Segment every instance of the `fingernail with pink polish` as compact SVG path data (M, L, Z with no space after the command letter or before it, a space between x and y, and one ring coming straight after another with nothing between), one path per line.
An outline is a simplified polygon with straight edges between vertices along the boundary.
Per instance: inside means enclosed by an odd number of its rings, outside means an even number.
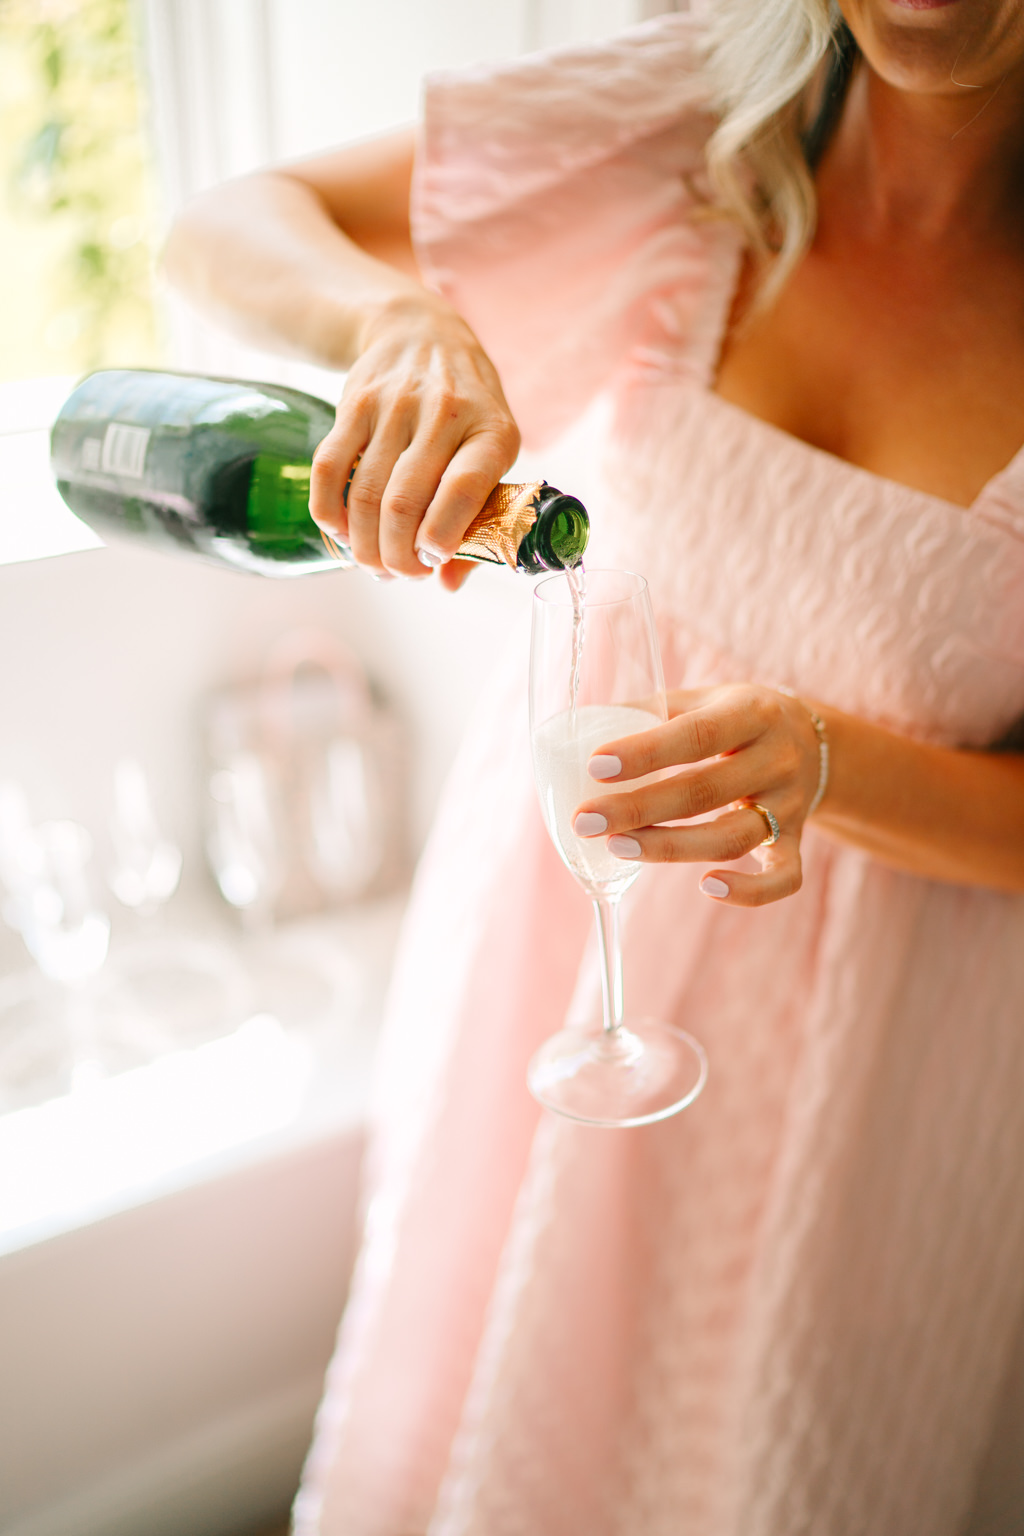
M579 813L573 823L573 830L579 837L590 837L607 831L607 819L599 813Z
M591 756L588 765L588 773L594 780L604 780L618 776L622 770L621 760L615 755L599 755Z
M428 568L433 569L447 563L447 558L424 546L417 549L417 557L420 563Z
M642 849L637 839L624 835L613 835L608 840L608 849L617 857L627 859L638 859L642 853Z
M712 876L705 876L700 883L700 891L714 898L719 899L729 896L729 887L725 882Z

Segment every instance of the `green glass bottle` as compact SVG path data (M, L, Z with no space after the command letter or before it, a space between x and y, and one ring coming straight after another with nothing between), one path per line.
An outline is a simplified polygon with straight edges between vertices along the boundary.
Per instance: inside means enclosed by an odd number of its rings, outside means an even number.
M88 375L73 391L56 419L51 438L51 463L60 493L71 510L104 537L122 534L195 553L220 564L272 576L289 576L351 564L351 552L322 533L307 510L313 451L334 425L334 410L325 400L279 385L143 370L105 370ZM508 565L529 572L564 569L580 562L590 533L586 510L578 500L540 482L527 486L499 483L465 537L459 557Z

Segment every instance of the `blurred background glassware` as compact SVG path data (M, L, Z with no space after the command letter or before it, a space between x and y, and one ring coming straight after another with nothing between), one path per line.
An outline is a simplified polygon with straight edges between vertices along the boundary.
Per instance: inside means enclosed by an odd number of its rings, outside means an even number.
M141 764L134 758L123 758L116 764L114 772L114 808L109 827L113 857L107 881L120 904L148 918L161 910L178 888L182 867L182 850L161 832L154 810L148 780Z
M344 901L359 895L372 881L380 865L383 850L380 799L367 744L352 737L332 739L318 752L310 753L306 771L303 851L310 871L328 896Z
M53 821L34 827L23 787L0 781L0 909L7 924L20 935L35 964L0 975L0 1114L38 1104L141 1065L171 1051L193 1047L230 1032L253 1012L253 982L234 944L207 934L142 930L143 937L110 944L111 924L92 873L92 841L85 828L72 821ZM114 873L128 869L136 876L123 893L144 899L135 907L149 917L176 889L181 866L181 851L158 834L142 769L136 762L118 765L114 837L122 838Z
M214 739L220 749L214 756L220 763L209 777L209 821L206 848L222 896L255 927L270 921L283 876L282 841L276 789L270 767L257 752L240 748L223 750L241 722L227 700L215 712Z
M169 930L162 920L180 882L183 863L182 849L163 832L157 819L148 777L138 759L122 758L114 768L114 807L109 826L112 857L107 880L118 901L142 920L133 939L115 944L102 997L103 1017L120 1014L133 1019L133 1033L165 1051L199 1044L230 1031L244 1018L250 997L244 970L230 944L193 933Z
M95 975L106 961L110 935L110 918L100 904L87 868L92 858L92 840L85 828L74 821L49 821L35 828L32 834L41 856L38 874L19 910L21 931L25 945L46 978L71 986Z
M285 634L270 656L265 704L269 735L289 781L293 832L304 869L328 904L350 901L370 892L387 854L390 830L401 814L400 786L394 780L399 749L394 718L376 705L366 673L357 657L334 637L313 629Z
M276 919L292 918L395 889L406 879L406 769L403 731L395 715L376 700L360 661L332 635L311 629L287 633L273 649L261 682L223 691L211 700L207 722L207 747L210 760L211 827L207 846L222 895L243 912L257 896Z
M43 874L43 853L33 832L27 797L21 785L13 781L1 781L0 786L0 887L3 893L3 901L0 912L8 926L20 933L24 922L28 921L33 890Z
M110 936L110 919L98 900L88 869L92 856L92 840L84 827L72 821L49 821L31 830L27 836L35 846L30 856L27 852L29 844L22 841L22 858L33 872L14 897L17 925L28 950L44 977L64 988L66 1042L70 1057L71 1088L82 1088L106 1074L97 1038L95 1003L89 984L106 962Z

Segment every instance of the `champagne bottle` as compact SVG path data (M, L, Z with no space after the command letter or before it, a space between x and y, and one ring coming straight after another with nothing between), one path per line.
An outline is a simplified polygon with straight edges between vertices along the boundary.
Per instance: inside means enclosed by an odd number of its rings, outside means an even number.
M353 563L350 551L318 529L307 508L313 452L334 424L334 410L327 402L299 391L275 385L144 370L104 370L87 376L69 396L56 421L51 436L51 462L61 496L70 508L101 535L133 535L149 543L188 550L217 563L273 576L289 576ZM460 558L504 564L532 573L575 565L582 557L590 531L586 510L578 500L540 482L529 485L498 484L457 551Z

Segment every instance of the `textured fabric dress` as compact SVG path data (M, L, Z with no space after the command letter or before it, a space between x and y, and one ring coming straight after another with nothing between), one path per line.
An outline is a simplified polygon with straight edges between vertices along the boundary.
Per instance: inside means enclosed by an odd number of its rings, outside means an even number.
M1024 1305L1024 898L914 878L806 830L804 887L796 897L757 911L723 909L701 894L693 865L645 869L627 902L626 975L629 1005L687 1027L706 1044L712 1071L702 1099L674 1120L627 1133L587 1129L539 1112L523 1085L529 1055L569 1017L598 1017L598 980L588 904L549 844L534 797L527 736L525 655L518 650L494 684L459 759L418 875L385 1032L363 1247L295 1518L307 1536L971 1536L1024 1530L1023 1371L1012 1364ZM547 442L600 395L612 415L592 561L637 569L650 579L670 686L740 678L781 684L924 741L984 747L1024 714L1024 452L966 509L862 471L749 416L712 393L714 366L742 255L734 227L708 214L701 189L708 119L694 54L695 22L681 14L633 30L610 42L432 80L412 203L422 266L469 319L497 364L528 443Z

